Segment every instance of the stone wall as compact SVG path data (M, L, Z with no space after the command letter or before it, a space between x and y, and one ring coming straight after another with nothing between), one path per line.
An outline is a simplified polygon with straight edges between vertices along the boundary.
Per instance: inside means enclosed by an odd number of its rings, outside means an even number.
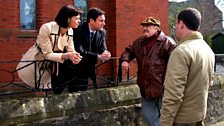
M36 126L49 126L47 125L56 126L112 126L147 126L143 121L141 114L141 106L140 101L141 97L137 84L129 84L131 85L122 86L111 88L100 89L70 94L54 95L43 97L27 98L0 100L0 118L1 126L11 125ZM215 78L215 82L214 86L210 88L208 103L208 113L205 121L208 126L223 126L220 122L224 121L224 102L223 98L224 94L223 88L224 82L224 75L217 75Z
M208 125L217 124L224 122L224 98L223 100L224 94L224 76L222 75L217 75L215 78L214 84L210 90L208 96L208 103L207 114L206 121ZM223 126L224 124L223 124L219 126Z

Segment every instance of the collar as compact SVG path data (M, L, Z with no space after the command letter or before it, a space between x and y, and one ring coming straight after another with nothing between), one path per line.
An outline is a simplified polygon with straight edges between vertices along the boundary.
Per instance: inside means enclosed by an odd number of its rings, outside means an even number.
M51 33L54 34L60 35L59 34L59 28L60 28L58 24L54 21L50 22L52 23L52 29ZM72 28L69 28L67 32L65 33L69 36L73 36L73 32Z
M52 28L51 33L56 34L58 34L59 30L59 25L54 21L52 21L51 24L52 24Z
M94 31L90 28L89 27L89 32L92 33L93 31L94 35L96 31Z
M158 32L156 37L157 41L164 41L165 39L165 35L162 31L158 31ZM155 36L154 34L153 36Z
M191 33L186 36L179 41L178 44L179 45L185 41L195 39L203 39L203 37L201 33L197 31L195 31Z

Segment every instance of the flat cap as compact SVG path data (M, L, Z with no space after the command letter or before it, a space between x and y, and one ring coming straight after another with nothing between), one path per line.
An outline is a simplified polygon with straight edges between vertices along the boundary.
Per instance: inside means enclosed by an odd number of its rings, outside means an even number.
M155 25L160 26L160 22L157 18L153 17L147 17L143 22L142 21L140 25Z

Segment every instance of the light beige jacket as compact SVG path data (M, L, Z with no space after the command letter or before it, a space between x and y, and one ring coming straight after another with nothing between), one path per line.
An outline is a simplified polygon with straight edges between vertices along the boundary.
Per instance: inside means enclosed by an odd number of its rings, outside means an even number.
M164 84L165 86L164 95L162 104L161 115L161 126L173 126L173 123L192 123L200 121L204 119L206 115L207 107L207 101L209 85L213 83L214 69L214 64L215 60L213 51L211 49L203 39L201 33L197 32L193 32L193 33L180 42L171 54L168 64L167 71Z
M52 49L54 47L54 51L62 51L67 48L67 52L75 52L73 40L73 30L69 29L67 33L65 34L66 39L62 39L60 36L59 31L59 25L55 22L54 21L42 25L42 26L39 31L36 42L23 56L21 61L25 61L42 60L46 59L49 60L61 63L64 61L61 59L62 53L54 53ZM35 69L34 64L32 64L18 71L18 74L21 80L22 80L27 84L33 87L34 87L35 83ZM42 76L40 81L41 85L41 88L46 88L51 87L50 85L51 79L50 70L44 70L46 71L41 71L43 72L43 76ZM37 62L36 66L36 79L38 80L40 76L40 67L43 63ZM17 69L19 69L28 64L32 62L20 62L17 67ZM54 43L55 44L55 48L54 45Z

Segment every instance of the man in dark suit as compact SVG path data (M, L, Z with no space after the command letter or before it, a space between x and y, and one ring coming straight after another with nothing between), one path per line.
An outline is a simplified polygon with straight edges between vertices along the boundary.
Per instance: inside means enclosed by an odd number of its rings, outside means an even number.
M74 91L83 91L87 90L88 86L88 78L92 78L94 82L96 77L95 72L95 64L99 61L105 61L109 59L110 59L111 55L109 51L107 51L106 42L105 40L106 32L104 28L103 28L105 24L105 12L98 8L90 8L87 14L87 21L82 24L76 29L74 29L74 42L75 50L80 53L82 57L83 57L81 62L76 66L76 75L77 79L75 82L74 87L75 85Z

